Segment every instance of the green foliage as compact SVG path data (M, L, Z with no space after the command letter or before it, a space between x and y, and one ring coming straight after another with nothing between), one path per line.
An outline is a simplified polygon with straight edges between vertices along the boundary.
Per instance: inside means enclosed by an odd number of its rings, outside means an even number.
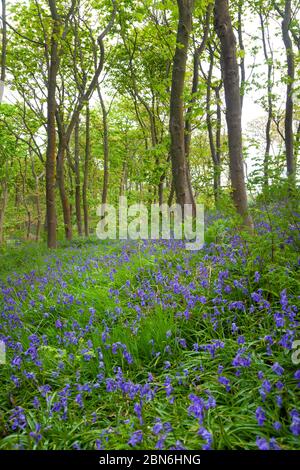
M287 235L296 235L289 227L290 219L274 208L272 212L273 230L263 230L252 237L245 233L241 238L232 237L236 223L230 218L216 220L207 230L207 240L218 244L208 246L206 251L188 255L185 250L171 250L159 245L147 248L135 244L126 246L127 258L123 258L124 247L88 240L84 243L78 240L51 254L41 245L14 248L5 254L6 273L10 275L19 260L23 260L19 275L32 271L31 259L35 255L37 274L34 279L30 277L30 294L22 303L22 327L13 333L26 350L29 346L28 336L33 335L47 335L47 344L39 344L38 355L43 367L32 366L30 371L36 373L33 381L23 375L28 360L26 354L21 369L13 372L21 380L19 388L10 383L10 366L0 366L2 386L0 397L1 422L8 422L11 410L20 405L26 412L27 429L14 431L3 425L0 449L71 449L77 443L84 449L95 449L96 440L105 436L101 444L108 449L130 449L128 442L133 430L143 429L143 442L138 448L154 449L158 438L151 432L157 418L172 425L172 432L168 434L164 448L170 448L178 440L188 449L198 449L202 444L197 421L188 411L190 393L205 397L208 389L218 405L207 411L204 424L212 435L214 449L255 449L257 436L269 438L275 435L277 444L284 449L297 449L300 445L289 429L289 411L298 408L296 383L293 377L295 368L291 363L290 351L285 351L276 344L272 345L272 359L266 352L266 338L273 326L273 318L266 307L255 306L250 295L258 289L256 271L260 273L259 288L263 297L275 310L280 309L280 295L284 289L298 306L299 272L294 244L280 246ZM133 410L138 399L130 400L127 394L117 390L108 392L105 383L96 386L99 370L108 378L113 378L118 367L122 368L124 380L145 385L151 372L156 390L154 398L144 402L141 423ZM163 303L146 301L142 306L136 293L156 292L155 299L164 298L167 278L186 288L196 287L197 294L206 296L206 302L190 309L190 319L178 314L187 308L183 293L173 291L172 298L177 307L163 308ZM231 330L232 321L239 326L238 336L243 338L251 359L251 369L242 369L237 376L232 361L239 347ZM63 331L71 331L75 324L84 331L89 323L91 308L96 312L92 330L87 329L77 344L63 344L60 340ZM215 310L215 290L223 274L227 273L221 295L225 306L216 327L209 321ZM282 411L276 405L276 383L279 379L272 370L273 361L278 361L285 371ZM69 386L67 419L62 420L59 412L50 411L59 400L65 385ZM103 347L102 334L109 327L109 336L105 344L124 344L134 360L129 365L118 349L115 354L110 347ZM259 372L273 385L266 402L261 402ZM51 385L47 400L39 395L40 406L37 410L33 405L38 385ZM193 344L210 345L216 340L223 342L224 346L211 355L207 350L194 350ZM257 425L255 411L258 406L263 406L268 419L262 428ZM88 384L90 391L81 392L84 409L76 401L78 390L73 384ZM167 376L172 379L174 404L166 397L165 384ZM223 376L230 380L231 388L228 392L218 380L220 364ZM238 300L246 305L246 311L236 311L229 308L230 303ZM41 281L48 271L55 277L44 286L41 300ZM38 422L41 426L42 439L36 442L33 434ZM207 271L208 287L201 287L203 277L198 270ZM276 433L271 424L279 420L283 428ZM264 221L266 214L261 211L256 216L257 224ZM154 284L157 273L166 277L163 283ZM184 338L188 346L180 347L177 338ZM54 325L58 319L64 326L62 332ZM114 269L102 260L115 260ZM17 291L11 294L20 303ZM99 347L103 353L103 359L98 358ZM8 351L8 361L14 352ZM0 277L5 281L4 269ZM63 294L65 301L58 301ZM140 320L135 316L141 311Z

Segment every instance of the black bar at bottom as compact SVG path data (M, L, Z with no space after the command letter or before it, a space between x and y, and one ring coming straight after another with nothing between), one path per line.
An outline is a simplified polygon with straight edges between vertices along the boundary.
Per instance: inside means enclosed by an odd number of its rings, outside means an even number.
M166 467L184 465L194 467L211 468L212 465L217 465L219 469L227 465L232 468L237 466L243 470L243 465L252 466L261 465L265 466L269 465L277 468L289 465L295 465L289 468L295 468L299 462L300 452L295 451L187 451L81 451L0 451L0 462L1 468L5 468L4 465L10 466L15 465L20 468L24 465L39 468L44 464L51 467L88 468L112 468L127 469L147 468L147 466L154 466L162 465Z

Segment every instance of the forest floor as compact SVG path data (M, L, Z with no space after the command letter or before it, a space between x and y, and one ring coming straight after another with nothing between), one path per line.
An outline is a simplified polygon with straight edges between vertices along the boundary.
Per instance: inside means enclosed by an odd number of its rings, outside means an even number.
M213 220L207 230L205 247L199 252L187 252L181 242L106 243L92 240L78 241L49 253L43 245L23 245L3 252L0 276L0 337L6 344L6 363L0 366L0 449L206 449L299 449L300 421L299 395L300 387L300 353L294 350L300 337L299 324L300 292L299 219L286 221L277 213L277 223L272 217L272 228L267 215L256 219L256 235L237 234L226 220Z

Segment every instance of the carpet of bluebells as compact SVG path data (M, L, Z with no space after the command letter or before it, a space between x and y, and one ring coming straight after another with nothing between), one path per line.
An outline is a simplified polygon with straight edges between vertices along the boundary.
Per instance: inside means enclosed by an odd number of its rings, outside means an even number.
M79 242L52 252L30 246L15 248L3 256L0 281L0 339L6 344L6 363L0 366L0 449L284 449L300 449L300 354L292 348L300 338L299 323L300 291L299 219L273 226L265 215L257 218L255 235L239 234L224 220L213 220L207 232L207 242L200 252L185 251L182 241L145 242Z

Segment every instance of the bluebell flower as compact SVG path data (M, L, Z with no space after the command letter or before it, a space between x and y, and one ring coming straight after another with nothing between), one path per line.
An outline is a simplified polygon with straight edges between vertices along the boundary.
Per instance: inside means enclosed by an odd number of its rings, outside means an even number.
M35 431L33 431L29 433L31 438L32 437L35 441L37 445L42 438L42 436L40 432L41 428L41 425L37 423L36 423L35 427Z
M273 317L275 321L276 327L279 328L284 327L285 323L285 320L284 315L278 312L274 314Z
M264 410L263 411L262 407L258 407L256 410L256 418L259 426L263 426L266 420L266 418Z
M278 362L276 362L272 367L272 369L276 374L280 376L283 375L284 371L283 366L282 368Z
M32 402L33 406L35 409L39 409L40 407L40 402L38 398L38 397L35 396Z
M134 405L134 411L136 414L140 422L140 424L143 424L142 413L142 402L136 402Z
M270 439L270 449L273 450L281 450L281 448L276 441L277 440L273 437L271 438Z
M290 412L290 416L292 419L292 423L291 421L290 429L293 435L298 436L300 435L300 416L298 411L294 409Z
M212 441L212 436L210 432L206 429L204 427L200 427L199 431L198 429L198 433L206 442L207 443L202 446L203 451L204 450L209 450L211 449Z
M134 431L130 438L128 442L128 444L133 446L134 447L138 444L142 442L143 438L143 432L140 430Z
M155 446L155 448L159 450L163 450L164 448L165 442L167 435L165 434L161 434Z
M284 385L282 381L277 381L275 385L278 390L282 390L284 387Z
M277 421L273 423L273 428L277 431L279 431L282 427L281 423Z
M11 427L13 431L19 430L23 430L25 429L27 425L27 421L24 409L22 407L18 406L12 410L11 414L9 419L11 423Z
M294 374L294 378L298 380L300 380L300 369L298 369Z
M282 401L283 403L282 398L280 395L276 395L276 398L275 396L277 406L280 408L282 407Z
M186 450L186 449L183 445L180 440L177 440L175 444L175 446L170 447L170 450Z
M219 376L218 380L220 384L221 384L225 386L227 392L229 392L231 389L230 384L230 380L224 376Z
M177 341L180 346L184 348L188 347L187 346L186 341L184 338L177 338Z
M156 435L160 433L164 428L160 418L157 418L156 422L153 427L152 430L152 432Z
M261 437L257 437L256 440L257 447L261 450L265 451L270 449L269 443L268 443L266 439Z

